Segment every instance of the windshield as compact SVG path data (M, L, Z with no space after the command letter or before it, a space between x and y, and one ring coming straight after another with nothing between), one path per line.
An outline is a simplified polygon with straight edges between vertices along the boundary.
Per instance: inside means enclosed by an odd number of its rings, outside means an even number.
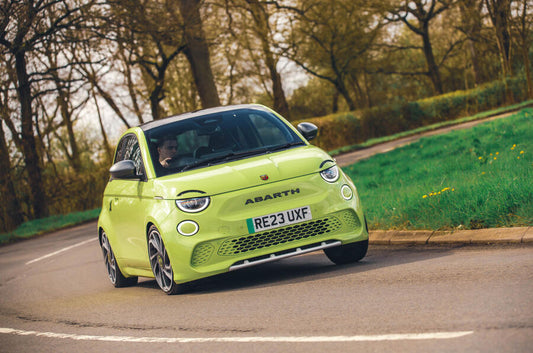
M255 155L277 151L299 145L305 145L301 138L281 120L273 114L267 111L251 109L239 109L172 122L168 124L159 126L144 132L150 145L150 151L157 177L161 176L225 162Z

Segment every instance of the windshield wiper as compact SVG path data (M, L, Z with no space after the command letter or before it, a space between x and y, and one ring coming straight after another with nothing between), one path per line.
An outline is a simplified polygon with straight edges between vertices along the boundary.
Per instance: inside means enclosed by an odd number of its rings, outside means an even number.
M275 146L270 148L269 147L267 152L271 152L284 149L295 146L301 145L305 145L305 143L301 141L295 141L286 144Z
M181 170L181 172L202 166L207 166L222 162L227 161L238 158L254 155L266 153L270 153L275 151L285 149L293 146L302 145L306 145L301 141L299 142L293 142L282 145L271 147L266 147L258 149L239 152L232 152L219 156L198 161L184 166Z

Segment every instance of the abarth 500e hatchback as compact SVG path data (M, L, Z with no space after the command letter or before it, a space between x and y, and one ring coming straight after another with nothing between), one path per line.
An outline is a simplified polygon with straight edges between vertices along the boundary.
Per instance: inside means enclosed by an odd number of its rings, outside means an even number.
M368 246L368 231L362 206L355 186L328 154L307 142L317 135L317 127L309 123L300 123L296 129L277 113L261 105L238 105L203 110L153 121L127 130L118 143L98 222L98 235L109 277L115 288L137 284L138 276L154 278L161 289L168 294L178 294L190 282L204 277L322 249L330 260L337 264L356 262L365 256Z

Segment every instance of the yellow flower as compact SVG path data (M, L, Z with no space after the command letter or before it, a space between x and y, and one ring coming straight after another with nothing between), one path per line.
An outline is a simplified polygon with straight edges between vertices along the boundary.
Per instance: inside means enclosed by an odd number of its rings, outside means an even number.
M520 154L524 154L526 152L522 151L521 150Z
M482 160L484 158L480 156L480 157L477 158L480 160Z
M428 197L427 195L423 195L422 198L424 198L424 199Z
M450 190L450 188L448 187L445 188L440 191L444 192L448 190Z
M494 157L494 160L497 160L497 157Z
M485 172L480 173L483 175L485 175Z
M499 152L496 152L496 155L499 155Z

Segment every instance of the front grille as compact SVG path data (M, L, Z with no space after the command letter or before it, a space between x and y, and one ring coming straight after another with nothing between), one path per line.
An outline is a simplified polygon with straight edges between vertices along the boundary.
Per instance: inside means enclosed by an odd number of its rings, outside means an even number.
M268 247L299 240L319 236L326 233L333 232L342 227L341 221L336 217L331 216L322 219L305 222L281 228L226 240L220 247L218 251L218 255L223 256L230 256L244 253Z
M208 243L202 243L195 248L193 255L191 259L191 265L194 266L198 266L203 264L208 261L210 257L214 250L214 246Z

